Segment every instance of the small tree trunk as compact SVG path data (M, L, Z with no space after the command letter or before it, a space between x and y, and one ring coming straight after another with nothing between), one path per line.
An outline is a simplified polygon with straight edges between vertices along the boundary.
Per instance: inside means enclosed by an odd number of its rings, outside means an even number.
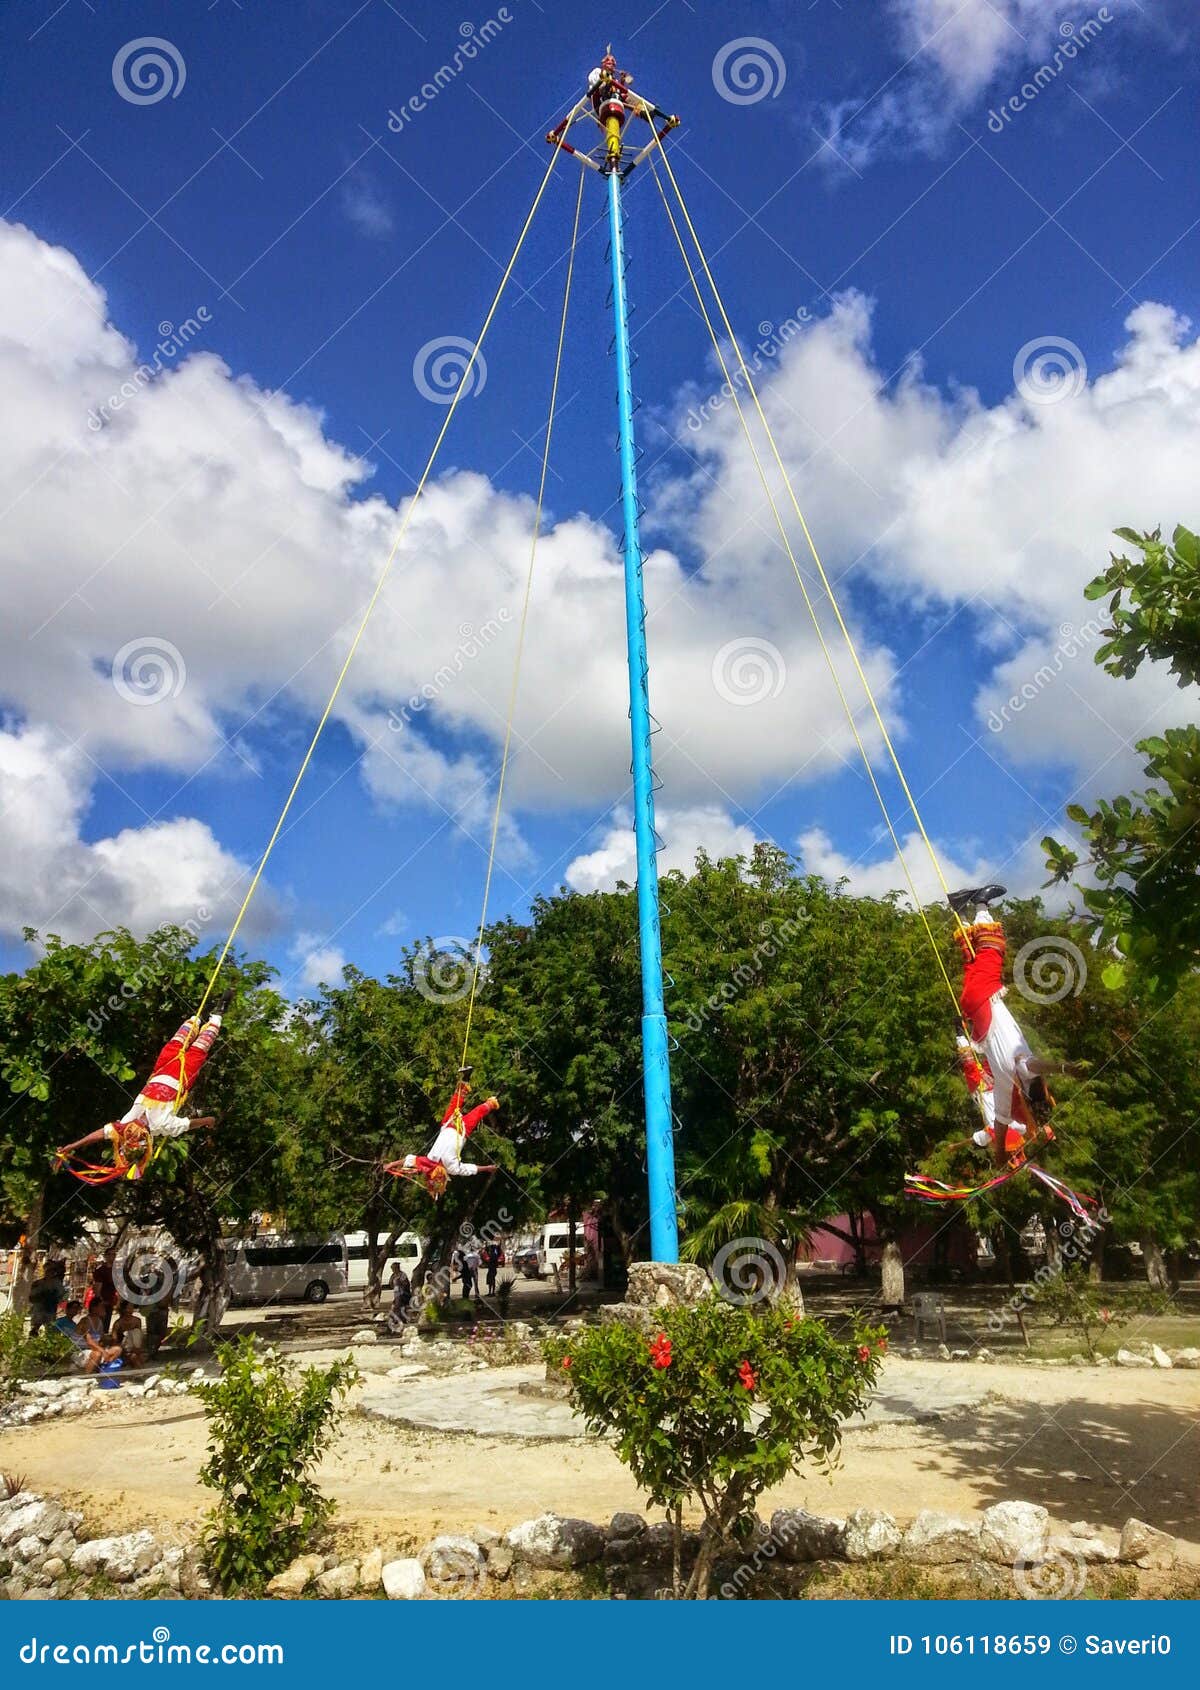
M901 1309L905 1299L905 1275L902 1255L898 1241L890 1239L884 1243L882 1253L882 1277L881 1300L884 1309Z
M1148 1231L1140 1234L1146 1280L1149 1286L1156 1291L1165 1292L1169 1289L1168 1274L1161 1245L1155 1233Z
M1096 1236L1092 1245L1088 1268L1088 1277L1090 1282L1094 1284L1101 1284L1103 1277L1103 1273L1105 1242L1105 1234L1101 1231Z
M576 1207L575 1200L572 1196L568 1204L568 1287L569 1291L573 1296L577 1287L576 1256Z

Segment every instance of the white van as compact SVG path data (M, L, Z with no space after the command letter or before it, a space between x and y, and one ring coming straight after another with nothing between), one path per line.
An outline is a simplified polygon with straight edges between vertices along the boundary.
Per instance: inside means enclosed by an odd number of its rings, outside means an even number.
M345 1237L339 1235L324 1239L302 1238L267 1233L253 1239L223 1241L229 1292L233 1302L268 1302L298 1299L320 1304L331 1294L348 1291L347 1250Z
M545 1224L541 1229L537 1249L537 1272L539 1277L561 1274L565 1277L568 1271L570 1248L570 1224L564 1220ZM577 1274L582 1271L586 1249L586 1240L582 1221L575 1223L575 1249Z
M399 1235L394 1249L383 1266L382 1285L386 1290L394 1263L398 1263L411 1278L429 1241L410 1231ZM368 1236L365 1231L346 1233L348 1273L348 1286L351 1291L362 1291L367 1288L369 1276ZM386 1242L387 1233L380 1233L379 1243Z

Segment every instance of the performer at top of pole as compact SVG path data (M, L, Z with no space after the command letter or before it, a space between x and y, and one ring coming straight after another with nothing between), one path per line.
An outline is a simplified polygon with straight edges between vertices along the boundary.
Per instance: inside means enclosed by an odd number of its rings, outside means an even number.
M623 164L623 133L626 121L632 115L643 119L655 129L660 142L681 120L632 90L633 78L631 73L618 67L610 45L599 63L588 75L586 92L557 127L546 135L547 141L578 157L581 163L604 174L618 172L624 178L641 162L656 142L653 137L628 164ZM567 131L578 119L591 117L604 131L604 145L598 152L581 151L564 140Z

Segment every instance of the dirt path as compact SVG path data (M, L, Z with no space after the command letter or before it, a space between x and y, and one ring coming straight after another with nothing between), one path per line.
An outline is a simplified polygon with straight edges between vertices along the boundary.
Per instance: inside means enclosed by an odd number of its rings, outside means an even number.
M838 1515L860 1505L884 1507L905 1522L922 1506L969 1514L1005 1497L1039 1500L1061 1521L1084 1519L1117 1527L1132 1513L1180 1537L1183 1557L1200 1564L1200 1373L995 1367L989 1370L989 1400L935 1423L884 1425L848 1434L842 1467L832 1478L795 1476L769 1495L765 1511L788 1503ZM350 1536L398 1548L418 1545L436 1532L480 1524L503 1528L546 1509L603 1520L618 1509L639 1508L638 1494L619 1461L600 1443L543 1444L414 1432L357 1417L351 1418L320 1475ZM167 1529L195 1522L208 1503L195 1477L204 1455L204 1419L183 1398L158 1403L118 1402L92 1419L40 1423L0 1434L0 1467L83 1508L93 1529L114 1532L144 1525ZM945 1378L946 1365L890 1359L883 1385L910 1386L921 1376Z

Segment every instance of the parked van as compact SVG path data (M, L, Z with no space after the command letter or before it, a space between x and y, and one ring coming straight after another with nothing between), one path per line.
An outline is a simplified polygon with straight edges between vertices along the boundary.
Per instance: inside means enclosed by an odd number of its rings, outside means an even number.
M545 1224L541 1229L537 1249L537 1273L539 1277L567 1272L570 1253L570 1224L564 1220ZM586 1249L586 1242L583 1223L577 1221L575 1231L575 1250L577 1271L582 1270Z
M348 1286L351 1291L362 1291L367 1288L369 1276L368 1236L365 1230L346 1234L348 1273ZM382 1279L384 1288L388 1285L393 1265L398 1263L411 1278L429 1241L412 1232L405 1232L398 1237L394 1250L385 1263ZM382 1233L379 1242L386 1242L387 1234Z
M331 1294L348 1291L347 1242L341 1235L319 1240L265 1234L253 1239L224 1241L228 1286L233 1302L268 1302L297 1299L320 1304Z

